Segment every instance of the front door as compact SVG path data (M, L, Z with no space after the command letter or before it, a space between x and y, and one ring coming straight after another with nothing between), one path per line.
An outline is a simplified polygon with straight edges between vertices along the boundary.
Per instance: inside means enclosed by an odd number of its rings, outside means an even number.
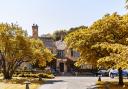
M60 72L64 72L64 63L60 63L59 66L60 64Z

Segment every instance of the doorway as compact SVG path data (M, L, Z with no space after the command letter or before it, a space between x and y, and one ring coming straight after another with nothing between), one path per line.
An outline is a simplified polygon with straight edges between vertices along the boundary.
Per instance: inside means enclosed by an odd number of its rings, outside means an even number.
M60 68L60 72L64 72L64 63L61 63L59 64Z

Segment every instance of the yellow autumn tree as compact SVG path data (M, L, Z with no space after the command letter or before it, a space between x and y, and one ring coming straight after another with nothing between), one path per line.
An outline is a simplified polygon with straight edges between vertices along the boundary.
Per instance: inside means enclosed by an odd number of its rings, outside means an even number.
M106 15L92 24L91 26L86 29L80 29L71 33L66 36L65 41L69 47L73 48L80 52L80 57L77 62L76 64L79 65L83 64L90 63L96 66L96 65L106 67L104 68L113 67L117 68L120 70L119 73L119 84L123 84L122 71L121 69L124 68L128 68L128 56L127 58L128 50L128 15L125 15L121 16L116 13L111 14L113 15L107 14L109 15Z
M33 59L35 59L30 62L33 64L35 64L38 60L38 65L41 67L46 66L46 63L51 61L53 59L54 55L50 53L52 52L51 51L44 47L44 45L40 39L36 39L32 38L31 40L30 38L31 46L31 47L33 51Z
M17 26L18 25L12 24L5 24L1 23L0 26L0 55L1 53L0 57L1 69L4 76L4 79L11 79L13 74L14 74L15 70L24 62L34 62L34 60L39 60L39 64L42 66L44 66L46 61L50 61L52 59L53 55L46 49L41 41L37 39L38 40L34 39L31 39L31 38L27 36L27 34L22 28Z

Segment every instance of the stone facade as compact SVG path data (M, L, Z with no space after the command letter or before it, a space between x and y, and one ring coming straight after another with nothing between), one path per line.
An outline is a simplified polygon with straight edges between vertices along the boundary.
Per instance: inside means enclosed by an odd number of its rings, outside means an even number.
M38 38L38 25L37 24L33 24L32 27L32 37L34 38Z
M38 27L37 25L33 25L32 27L32 31L33 33L32 37L36 38L40 38L43 42L45 46L46 47L50 50L51 50L52 53L56 55L56 60L53 60L55 61L51 63L50 66L55 69L62 73L71 72L71 70L75 68L74 64L76 60L80 55L79 52L75 51L76 50L70 49L68 48L65 43L62 39L57 41L54 41L51 35L49 34L42 35L41 37L38 37ZM92 69L92 65L83 65L79 68L82 69Z

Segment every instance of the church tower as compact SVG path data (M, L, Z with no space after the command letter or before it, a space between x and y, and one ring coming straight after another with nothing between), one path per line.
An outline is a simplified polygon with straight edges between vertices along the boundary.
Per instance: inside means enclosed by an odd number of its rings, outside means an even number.
M34 38L38 38L38 25L37 24L33 24L32 29L32 37Z

